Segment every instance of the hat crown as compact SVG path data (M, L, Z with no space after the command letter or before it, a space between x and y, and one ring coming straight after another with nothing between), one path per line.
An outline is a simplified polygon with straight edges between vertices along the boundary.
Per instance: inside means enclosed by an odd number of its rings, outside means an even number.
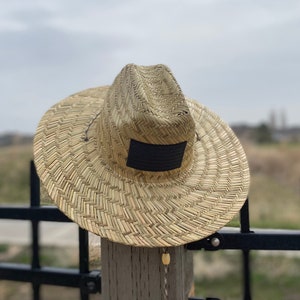
M102 111L99 126L99 134L101 137L102 143L101 147L105 148L106 158L109 165L114 168L120 170L126 170L126 173L131 172L137 172L128 170L127 160L130 144L132 140L151 145L174 145L187 142L184 152L181 168L186 167L192 159L192 146L194 142L195 132L195 125L184 96L176 80L169 69L165 65L143 66L138 66L133 64L129 64L123 68L109 89ZM179 170L174 170L170 173L178 173ZM164 174L169 177L172 174Z

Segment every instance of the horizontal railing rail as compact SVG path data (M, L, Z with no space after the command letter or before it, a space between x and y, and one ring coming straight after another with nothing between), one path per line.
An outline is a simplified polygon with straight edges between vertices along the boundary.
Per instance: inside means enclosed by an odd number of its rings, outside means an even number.
M39 221L62 222L73 222L69 218L60 211L57 207L53 206L30 207L22 206L0 206L0 219L21 220L36 221L41 222Z
M188 250L217 250L221 249L226 250L281 250L300 251L300 230L284 230L262 229L255 229L248 233L241 233L236 230L233 230L229 228L224 228L216 233L205 239L191 243L186 246Z

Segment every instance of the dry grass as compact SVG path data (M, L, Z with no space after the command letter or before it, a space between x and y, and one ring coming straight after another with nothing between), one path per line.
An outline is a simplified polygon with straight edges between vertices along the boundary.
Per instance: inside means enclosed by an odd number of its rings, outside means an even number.
M284 228L300 228L299 218L300 212L299 199L300 201L300 146L296 145L278 144L280 145L259 146L251 144L246 144L245 149L248 157L251 173L251 184L249 196L250 200L250 216L252 226L259 227Z
M260 146L247 143L249 144L245 144L245 149L249 162L252 175L263 174L292 189L298 192L300 191L300 145L298 144L290 145L292 144L273 144L264 146Z
M195 273L196 295L204 297L219 297L220 299L237 300L241 300L243 292L242 286L243 282L241 263L241 252L235 251L224 251L210 252L202 251L196 253L194 262L195 268ZM260 255L259 252L251 252L251 260L253 268L251 281L252 287L252 295L254 300L264 300L268 299L277 300L293 300L300 299L299 279L300 271L300 261L299 257L290 257L278 255ZM197 263L201 267L197 268Z
M32 145L21 145L15 146L4 147L0 148L0 203L21 203L25 202L29 203L29 178L30 170L29 172L30 161L32 158Z

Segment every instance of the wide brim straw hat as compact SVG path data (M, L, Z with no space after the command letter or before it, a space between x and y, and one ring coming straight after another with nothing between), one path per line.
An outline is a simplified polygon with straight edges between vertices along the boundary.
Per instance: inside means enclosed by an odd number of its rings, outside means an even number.
M130 64L124 67L111 85L88 89L73 95L57 103L45 113L38 126L34 140L34 160L40 180L59 209L83 228L111 241L133 246L154 247L163 247L180 245L207 237L218 230L230 221L241 208L247 196L250 182L248 163L243 149L238 139L228 125L205 106L184 96L176 80L169 69L165 65L141 66Z

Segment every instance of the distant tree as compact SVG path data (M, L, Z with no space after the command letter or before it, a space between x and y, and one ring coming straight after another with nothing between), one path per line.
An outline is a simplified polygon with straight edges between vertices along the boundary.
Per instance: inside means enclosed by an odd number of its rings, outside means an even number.
M272 131L269 126L264 123L263 123L254 128L254 139L257 143L262 144L271 143L274 141L272 135Z
M273 109L270 113L270 117L269 126L271 130L275 130L277 126L277 117Z

